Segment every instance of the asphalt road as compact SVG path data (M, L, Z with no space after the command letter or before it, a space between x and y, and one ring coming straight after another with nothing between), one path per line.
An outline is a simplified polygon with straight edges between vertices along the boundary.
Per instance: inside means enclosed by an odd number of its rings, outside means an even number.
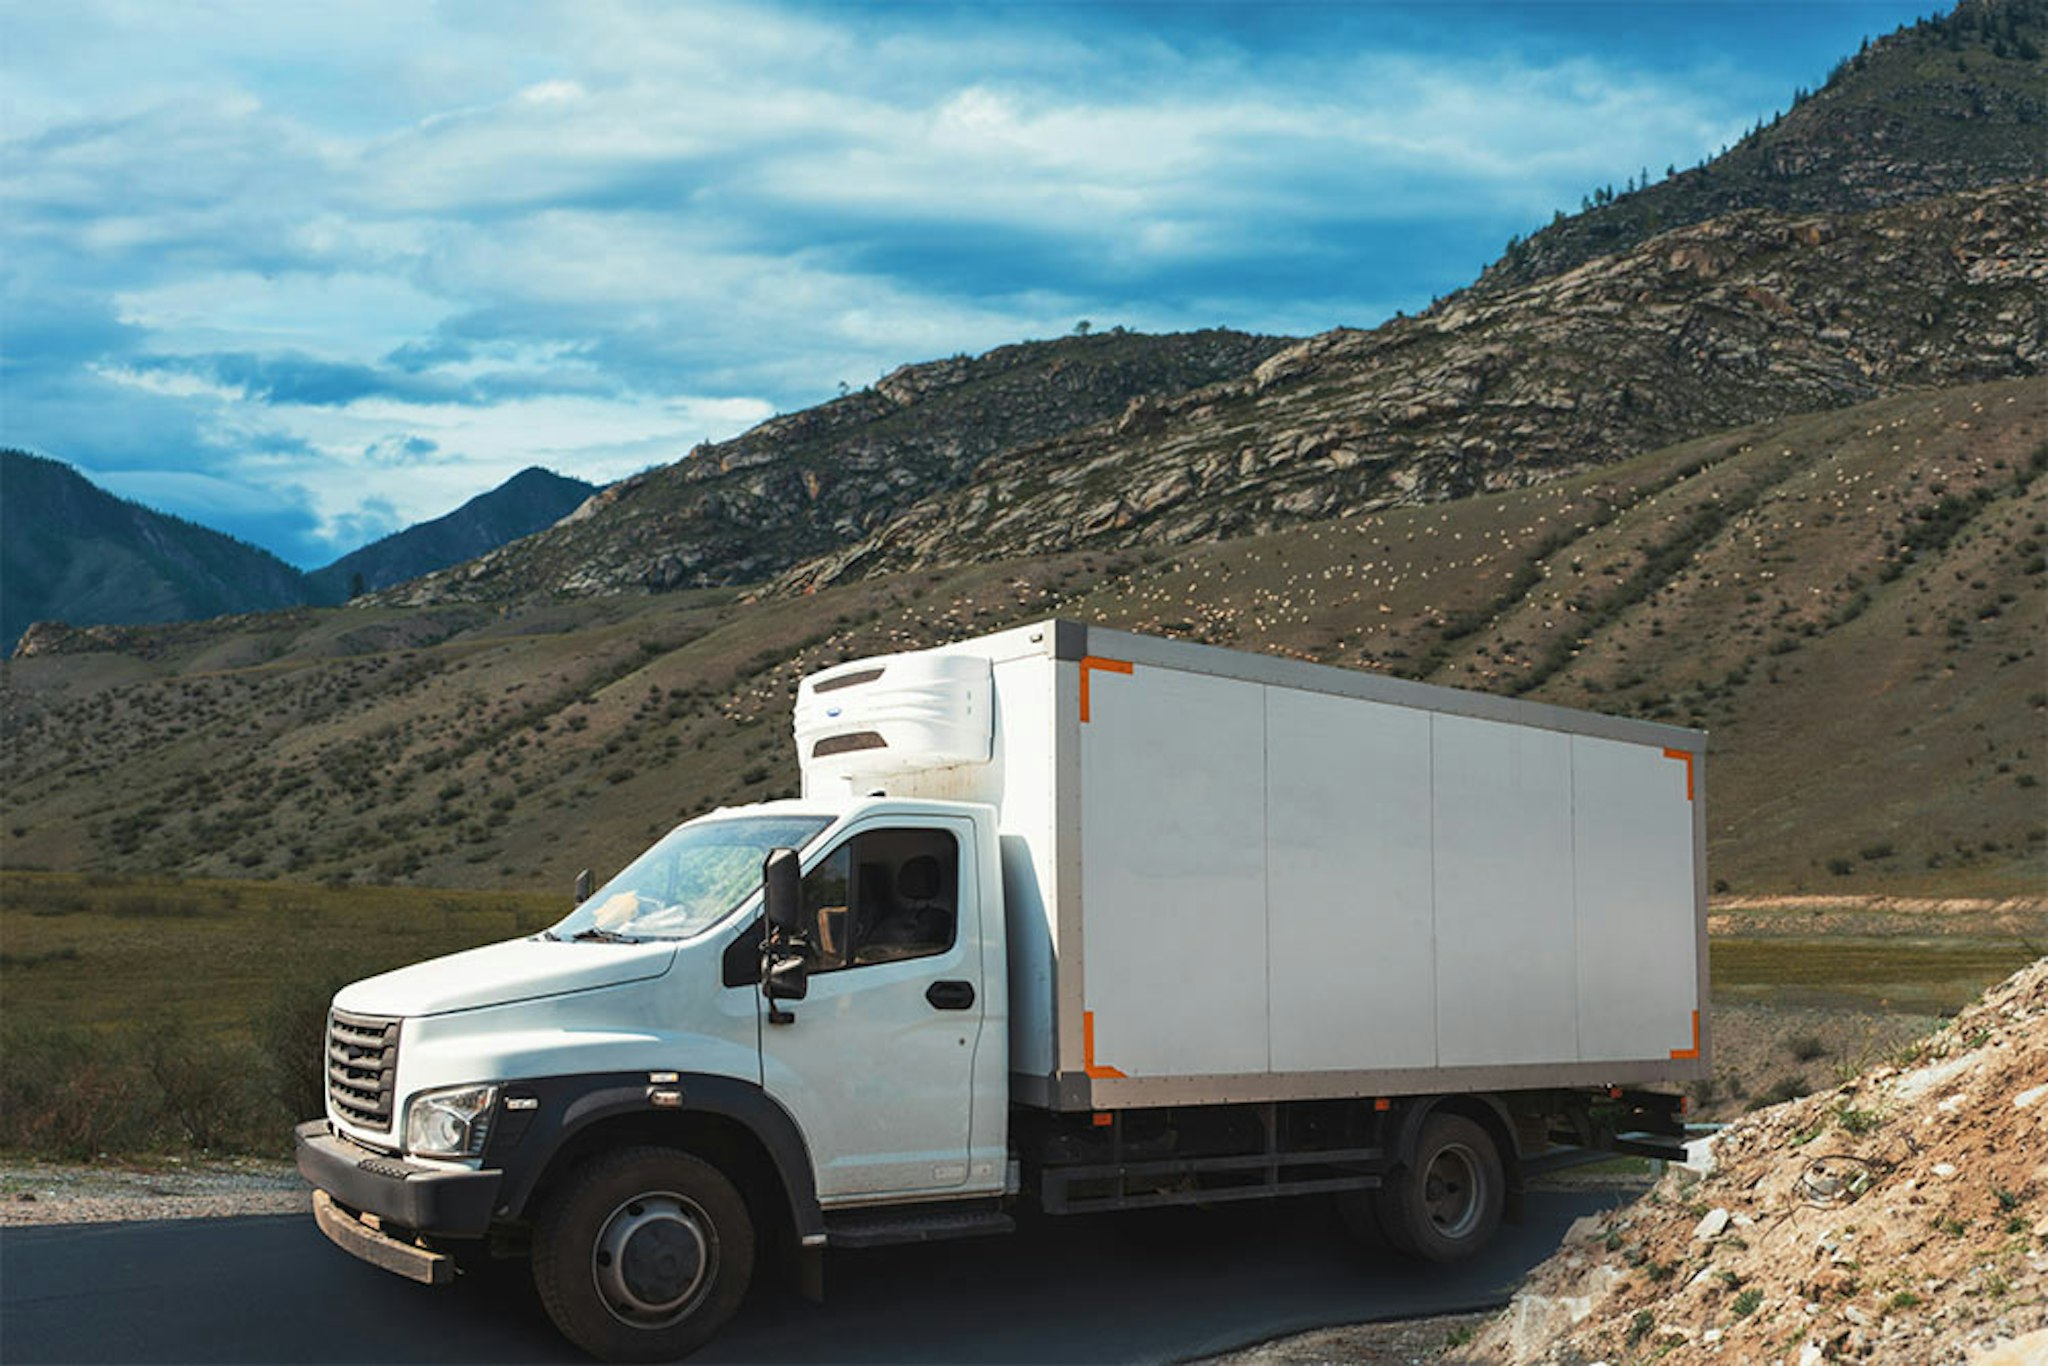
M1487 1256L1460 1268L1417 1267L1349 1243L1323 1202L1154 1211L1035 1223L1012 1237L831 1255L826 1304L810 1305L774 1285L760 1287L724 1335L694 1362L1154 1362L1184 1359L1307 1328L1475 1308L1502 1301L1521 1273L1555 1248L1572 1219L1619 1201L1615 1194L1535 1191L1524 1222L1506 1227ZM0 1234L0 1359L10 1363L377 1362L381 1363L578 1362L517 1274L430 1290L363 1265L328 1244L306 1216L4 1229Z

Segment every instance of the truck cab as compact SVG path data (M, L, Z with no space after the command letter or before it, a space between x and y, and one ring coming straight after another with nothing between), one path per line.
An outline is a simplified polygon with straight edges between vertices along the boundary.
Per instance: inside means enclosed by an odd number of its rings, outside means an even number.
M1009 1172L1005 950L994 813L983 804L864 797L719 810L675 828L556 924L535 937L460 953L349 985L332 1003L328 1052L329 1114L299 1129L300 1162L323 1195L322 1223L359 1244L389 1223L412 1235L380 1249L380 1261L424 1280L447 1280L452 1254L469 1242L546 1217L535 1196L562 1170L601 1149L672 1139L713 1114L722 1146L745 1146L744 1172L761 1207L787 1213L797 1246L822 1246L826 1211L1002 1195ZM674 1264L668 1276L620 1272L607 1311L640 1335L693 1317L673 1313L682 1288L705 1275L706 1250L738 1236L712 1217L734 1202L676 1195L659 1214L597 1228L588 1256L624 1267ZM773 999L763 990L763 861L788 849L798 860L796 949L801 1000ZM564 1298L574 1299L586 1278L563 1272ZM655 1331L658 1354L688 1340ZM600 1349L631 1357L635 1337Z

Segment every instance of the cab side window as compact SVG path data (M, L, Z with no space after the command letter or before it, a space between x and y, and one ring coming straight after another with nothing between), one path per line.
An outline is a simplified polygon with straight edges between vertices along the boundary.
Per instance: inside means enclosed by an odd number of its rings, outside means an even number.
M948 950L955 942L959 899L959 857L957 840L948 830L894 829L863 833L841 845L804 877L802 902L805 931L813 950L811 972L817 973L934 955Z

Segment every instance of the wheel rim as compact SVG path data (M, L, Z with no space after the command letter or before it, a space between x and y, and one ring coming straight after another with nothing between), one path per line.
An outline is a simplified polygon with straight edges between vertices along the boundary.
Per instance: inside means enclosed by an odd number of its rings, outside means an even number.
M702 1301L718 1271L718 1247L714 1225L699 1204L676 1192L647 1192L622 1202L605 1220L592 1247L592 1274L600 1297L614 1317L635 1328L660 1328L684 1319Z
M1423 1203L1432 1226L1441 1237L1453 1240L1462 1239L1471 1233L1480 1220L1484 1201L1483 1179L1477 1157L1471 1148L1461 1143L1451 1143L1438 1150L1424 1174Z

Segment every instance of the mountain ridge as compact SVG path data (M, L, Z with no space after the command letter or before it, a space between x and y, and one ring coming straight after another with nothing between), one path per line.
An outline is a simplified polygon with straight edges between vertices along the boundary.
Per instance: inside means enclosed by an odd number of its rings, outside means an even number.
M301 571L272 553L217 530L109 493L62 460L8 448L0 451L0 502L5 544L0 562L0 659L29 642L47 651L77 628L146 625L342 603L358 586L367 591L461 561L553 524L599 491L597 486L532 466L445 515L391 534L314 571Z
M12 650L23 633L38 620L103 617L111 611L132 621L166 621L292 606L301 602L301 573L271 553L223 533L110 494L61 461L15 449L0 450L0 656Z
M2048 177L2048 74L2041 55L2048 46L2048 0L1965 0L1947 15L1904 26L1840 60L1820 90L1797 92L1792 107L1767 125L1762 123L1714 160L1616 195L1608 188L1589 196L1582 210L1513 241L1472 287L1477 292L1521 286L1642 243L1650 237L1741 209L1767 208L1786 213L1853 213L2018 180Z
M1272 355L1252 375L1150 405L1143 412L990 459L968 487L920 500L875 534L781 576L782 591L806 591L850 576L1067 549L1176 545L1532 483L1744 422L1874 398L1896 390L2038 373L2048 361L2048 181L1971 191L1859 215L1787 215L1754 209L1681 229L1517 289L1458 295L1424 314L1367 331L1336 329ZM1906 283L1868 292L1873 277Z
M349 553L306 575L324 601L335 602L369 591L376 591L488 553L514 540L545 530L572 512L600 490L601 486L530 465L495 487L472 498L448 514L411 525Z
M503 601L536 594L584 597L733 585L767 578L801 559L859 536L930 490L956 486L983 458L1021 442L1043 438L1248 369L1289 341L1222 330L1150 335L1115 329L900 367L866 389L768 421L730 440L699 446L679 461L618 482L597 495L568 522L451 570L435 574L383 596L385 602Z

